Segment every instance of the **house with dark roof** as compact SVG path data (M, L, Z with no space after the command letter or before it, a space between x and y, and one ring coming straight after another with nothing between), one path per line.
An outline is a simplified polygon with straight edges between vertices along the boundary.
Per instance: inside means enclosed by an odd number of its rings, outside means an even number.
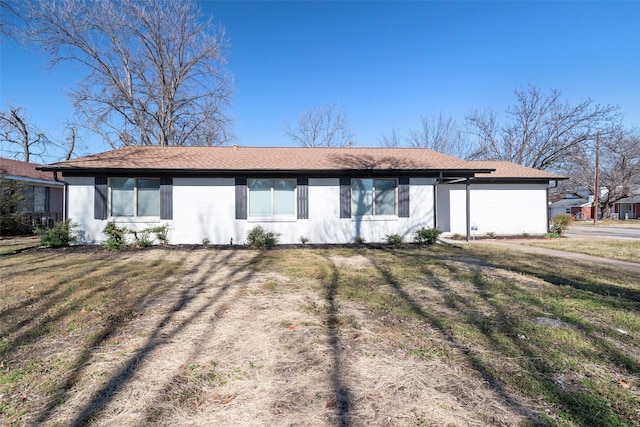
M27 217L27 221L32 224L43 225L52 225L52 223L62 220L64 208L64 186L62 182L56 181L53 172L47 171L37 170L42 165L4 158L0 158L0 175L7 179L18 181L22 183L22 190L24 194L24 199L19 208L24 210Z
M591 220L593 217L593 197L591 196L588 198L566 197L549 204L550 214L551 219L558 214L569 214L576 220Z
M164 147L134 146L44 166L41 170L64 174L68 192L68 218L79 224L84 243L97 243L107 238L101 231L109 220L134 230L165 224L169 227L169 242L176 244L197 244L207 241L213 244L243 243L251 229L258 225L280 234L281 243L298 243L302 236L312 243L347 243L356 241L383 242L387 235L400 234L409 242L414 232L421 227L437 227L449 234L544 234L548 227L547 193L550 182L564 177L505 162L476 162L463 160L427 149L415 148L358 148L234 147Z
M622 220L633 219L640 219L640 195L636 195L618 200L613 207L613 213L617 218Z

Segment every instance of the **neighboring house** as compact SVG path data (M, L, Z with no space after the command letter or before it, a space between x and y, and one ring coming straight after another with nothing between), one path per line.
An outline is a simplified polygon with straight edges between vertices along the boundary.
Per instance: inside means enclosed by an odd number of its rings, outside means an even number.
M576 198L572 197L559 200L549 204L550 214L551 219L558 214L568 214L577 220L591 220L593 211L593 196L589 198Z
M19 181L22 183L22 190L24 194L24 200L17 209L23 209L27 216L27 220L32 224L43 225L50 225L54 222L62 220L64 207L64 186L62 182L57 182L54 177L54 173L37 170L41 165L4 158L0 158L0 174L7 179Z
M614 204L612 212L617 216L617 218L622 220L629 219L640 219L640 195L621 199Z
M368 242L383 242L386 235L400 234L409 242L414 232L421 227L437 227L447 233L469 236L471 232L505 234L544 234L548 227L547 193L550 182L564 177L504 162L470 162L425 149L355 148L274 148L233 147L129 147L45 166L42 170L63 172L68 188L68 217L80 225L82 243L95 243L107 239L102 231L108 220L135 230L166 223L170 228L169 239L172 244L199 244L206 240L213 244L243 243L249 231L258 225L280 234L280 243L298 243L302 235L312 243L346 243L361 239Z

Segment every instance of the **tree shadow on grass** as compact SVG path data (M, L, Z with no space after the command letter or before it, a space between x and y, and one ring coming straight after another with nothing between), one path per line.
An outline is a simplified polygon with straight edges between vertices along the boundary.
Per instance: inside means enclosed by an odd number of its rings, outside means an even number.
M83 408L70 425L75 426L82 426L88 422L115 397L120 390L128 384L144 361L158 346L168 342L187 327L210 310L215 303L237 283L232 278L243 271L255 260L251 260L238 266L227 275L220 279L226 282L206 304L199 308L186 318L177 321L177 326L166 328L172 322L176 322L179 313L187 307L198 295L209 287L208 279L214 271L231 260L236 251L230 251L221 259L212 260L210 255L197 265L206 265L203 271L198 271L199 278L192 284L182 290L178 299L160 322L157 327L147 339L145 345L128 359L122 368L112 376L108 382L98 391L94 393L89 403ZM108 330L106 334L97 338L92 346L87 346L86 353L77 363L77 371L81 368L90 356L91 348L97 346L107 338L114 330Z
M352 399L350 390L343 380L345 376L342 364L342 346L340 340L337 297L339 290L339 283L340 279L338 269L333 261L327 260L330 265L330 272L322 274L326 289L325 299L328 307L326 317L326 326L328 334L328 342L331 348L332 354L332 368L331 379L333 396L333 401L338 419L337 425L341 427L346 427L351 425L349 412L352 404Z
M96 327L88 326L96 333L88 333L88 339L84 340L80 353L76 357L67 373L53 386L53 391L45 408L36 418L36 424L46 423L57 408L69 399L71 391L76 384L79 376L93 356L95 349L102 345L142 312L149 302L164 297L174 286L168 278L177 272L187 256L196 256L192 254L167 263L160 254L154 261L145 263L143 268L133 269L129 260L115 260L110 267L100 272L99 276L110 280L95 285L95 280L82 285L90 289L78 296L73 294L70 284L74 281L82 281L83 273L89 273L86 268L77 268L69 277L53 286L53 291L43 293L36 315L40 320L10 343L9 351L47 337L46 324L55 322L60 323L76 311L84 308L83 304L95 296L112 288L118 289L115 303L102 308L112 310L102 320L102 324ZM207 279L210 274L234 255L232 250L223 259L212 259L213 252L209 252L192 270L180 272L186 274L200 274L196 281L183 289L175 303L142 348L127 361L122 369L115 374L90 400L75 419L71 425L84 425L125 386L151 351L184 328L192 319L176 321L176 314L185 308L207 285ZM178 327L166 336L161 334L169 322L178 323ZM234 283L230 279L212 301L223 294ZM199 316L208 307L204 307L191 317ZM246 267L243 263L229 277Z
M536 277L556 286L569 286L573 288L589 292L612 299L602 301L608 303L616 303L613 298L621 298L634 303L634 308L640 310L640 286L636 289L630 287L620 286L610 283L614 281L625 281L633 274L622 269L618 269L601 266L594 267L589 264L582 264L572 260L568 260L546 255L536 255L517 253L510 253L508 260L501 262L489 254L474 252L474 256L490 267L506 269L518 273ZM577 272L573 272L574 268L582 266ZM589 274L584 273L590 269L594 270ZM534 264L530 261L535 258ZM606 276L607 281L603 280Z
M0 356L13 353L17 348L28 345L37 341L45 335L50 325L60 322L83 307L85 303L94 297L111 289L114 284L110 279L118 277L122 283L134 279L144 273L130 268L110 258L97 264L91 263L79 264L77 259L71 259L60 265L55 266L56 271L65 271L65 277L43 291L34 291L35 295L5 309L0 312L0 322L3 326L3 337L7 339L8 344L3 346L0 352ZM84 292L82 297L77 297L78 289L85 286L90 287L90 291ZM147 269L156 269L162 260L157 260L147 266ZM99 279L101 283L96 286L94 282ZM96 274L99 268L100 276ZM145 293L142 298L149 296ZM149 288L149 293L154 290Z
M216 292L214 296L209 298L209 302L201 306L188 317L180 322L178 326L162 335L162 340L154 346L167 342L176 337L180 332L203 316L209 316L208 326L201 336L210 339L223 316L224 306L212 313L213 306L226 294L233 288L238 296L247 289L247 285L256 274L264 258L264 252L259 252L248 260L238 265L221 279L225 282ZM162 327L169 323L173 315L188 305L197 293L201 292L207 288L207 277L212 270L210 267L207 272L203 274L197 284L189 290L191 295L181 298L181 302L172 308L159 325L159 329L153 332L156 337ZM180 382L181 372L176 372L172 377L165 380L165 385L158 395L160 399L170 390L171 386ZM197 358L202 349L194 345L190 353L184 359L184 365ZM145 412L147 422L154 422L159 413L154 413L154 407L146 407ZM223 260L216 262L220 264L230 264L237 251L230 251ZM151 345L152 341L151 336L146 347ZM150 348L145 354L149 353L154 348ZM103 402L102 407L109 402ZM130 361L136 361L133 357ZM93 413L98 412L96 408ZM242 278L242 282L237 281ZM118 379L114 376L114 381Z
M459 339L455 335L447 326L445 320L425 308L403 288L403 284L387 267L374 257L373 264L383 279L385 284L390 286L395 294L402 299L416 317L424 321L440 333L447 343L460 353L474 370L480 374L483 379L494 391L506 405L534 424L540 423L540 417L532 410L521 405L512 395L501 381L494 376L490 367L485 364L480 356ZM439 280L437 276L425 271L430 277L434 289L441 294L446 294L451 292L446 283ZM443 300L450 299L447 295L443 295ZM457 295L448 295L457 298ZM399 262L407 262L406 259ZM425 260L421 260L423 265Z
M439 293L444 304L456 313L454 321L462 323L462 327L481 334L480 348L470 348L465 342L474 343L444 327L444 323L438 315L430 312L405 289L403 284L386 265L376 262L376 267L384 279L393 289L396 295L402 298L416 315L438 330L449 343L463 354L469 363L491 386L504 401L534 424L544 422L540 415L518 403L507 389L508 385L496 373L495 368L483 361L482 355L484 351L496 352L505 358L516 359L521 367L528 374L528 389L544 391L548 405L557 405L574 420L583 425L623 423L626 416L617 414L605 400L587 390L578 391L566 390L553 378L559 368L552 365L545 356L550 349L541 348L521 334L528 319L520 320L513 313L514 306L496 301L490 289L483 268L488 266L507 271L513 271L510 267L497 263L464 261L472 272L468 287L462 292L440 279L432 267L434 263L446 268L453 274L460 273L456 267L447 262L447 257L398 252L393 255L406 264L408 259L420 267L423 275L428 278L432 288ZM596 335L587 324L565 317L560 308L556 308L553 314L577 327L594 348L601 349L612 366L623 366L633 375L638 373L638 363L621 352L605 339ZM549 312L549 307L536 300L535 295L521 286L517 291L526 294L526 300L541 312ZM515 269L520 273L545 278L553 277L559 280L559 274L539 272L532 268ZM573 279L562 278L562 284L593 292L593 287L577 282L577 272ZM502 289L511 299L515 305L517 297ZM598 297L604 302L609 296L608 291ZM596 289L603 291L606 285L601 285ZM483 341L487 347L482 349Z

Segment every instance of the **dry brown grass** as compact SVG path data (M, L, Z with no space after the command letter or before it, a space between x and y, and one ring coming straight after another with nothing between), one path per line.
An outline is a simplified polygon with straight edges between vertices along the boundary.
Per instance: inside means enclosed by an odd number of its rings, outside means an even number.
M22 250L26 248L35 247L39 245L39 236L5 236L0 238L0 255L10 254L14 252Z
M405 426L448 425L470 426L531 424L558 417L563 406L507 380L525 375L530 355L518 355L516 346L526 345L511 333L492 335L502 333L504 316L523 317L520 308L505 299L506 288L487 300L487 282L475 282L479 273L486 280L544 295L552 289L546 280L492 264L488 259L493 253L453 249L384 251L348 249L249 251L155 249L107 253L99 249L38 250L0 258L2 301L0 307L0 425L78 425L89 423L96 426L183 425L272 425ZM638 347L630 342L639 333L635 315L623 325L629 339L617 343L632 354ZM579 378L568 371L556 379L564 387L579 386ZM621 377L635 394L635 378L626 374ZM609 375L608 362L601 362L603 375ZM536 310L530 319L542 318ZM534 337L533 327L525 333Z
M619 220L608 219L604 220L601 220L594 224L593 221L575 221L573 225L584 226L604 227L625 228L630 228L634 229L640 228L640 220L637 219L633 220Z
M533 246L584 254L630 262L640 263L640 241L628 239L605 240L601 239L551 239L543 241L533 241L526 244Z

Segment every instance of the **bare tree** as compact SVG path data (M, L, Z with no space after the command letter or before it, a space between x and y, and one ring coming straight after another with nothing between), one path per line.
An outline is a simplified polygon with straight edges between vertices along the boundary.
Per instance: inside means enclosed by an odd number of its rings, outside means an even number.
M285 119L284 129L285 135L299 145L309 147L342 147L347 146L352 139L354 135L350 128L348 115L343 111L339 105L326 105L301 112L297 122L294 126Z
M74 152L76 144L76 132L74 127L70 127L69 130L70 130L70 134L68 138L67 139L67 148L65 158L65 160L70 160Z
M4 0L0 0L0 35L5 36L9 39L14 38L15 34L15 21L12 19L5 19L8 17L13 17L19 14L16 9L12 3ZM5 41L4 37L0 37L0 43Z
M400 134L396 128L392 128L389 133L383 133L380 137L378 141L381 146L388 148L398 148L403 146L402 138Z
M632 195L640 186L640 133L636 131L629 132L621 131L601 137L599 156L599 204L604 218L608 217L614 204L621 199ZM595 194L595 154L593 147L583 146L578 155L574 157L568 173L574 186L586 188Z
M539 169L558 169L583 143L592 144L597 130L604 136L614 132L620 126L616 107L594 104L590 99L574 105L562 101L560 92L554 89L548 94L544 94L537 87L529 86L528 88L514 91L518 102L507 110L508 123L504 126L500 126L495 113L491 111L473 112L466 117L467 132L477 138L478 148L471 157L475 159L504 160Z
M45 135L29 122L24 107L19 107L9 106L7 111L0 111L0 145L2 148L2 154L7 153L11 156L29 163L32 154L40 155L44 153L50 141Z
M471 152L471 148L465 134L452 117L444 117L442 113L436 115L421 117L421 124L420 128L410 130L406 140L410 146L420 148L427 148L456 157L465 158L469 156Z
M231 78L222 67L225 62L224 52L228 45L223 29L204 19L200 11L191 0L106 0L94 1L72 0L31 0L19 5L12 3L19 16L24 17L25 37L52 54L52 66L66 60L87 68L88 74L70 93L77 111L87 127L98 134L112 147L127 145L218 145L231 139L230 120L226 112L231 98Z

